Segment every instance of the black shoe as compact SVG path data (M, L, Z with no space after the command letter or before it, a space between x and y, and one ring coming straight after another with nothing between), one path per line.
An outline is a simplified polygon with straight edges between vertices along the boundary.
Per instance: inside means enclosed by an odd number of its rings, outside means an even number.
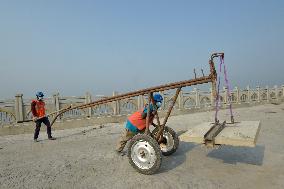
M39 142L38 139L34 139L34 142Z
M50 140L56 140L56 138L52 137L47 138Z

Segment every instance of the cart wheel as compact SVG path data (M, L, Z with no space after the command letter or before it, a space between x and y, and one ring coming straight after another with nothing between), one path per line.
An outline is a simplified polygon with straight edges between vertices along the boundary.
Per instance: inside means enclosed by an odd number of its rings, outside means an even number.
M129 144L128 150L128 154L129 162L133 168L134 168L139 172L143 174L149 175L153 174L160 168L161 164L161 153L160 148L156 140L151 137L151 136L143 134L138 134L132 138Z
M171 128L166 126L164 129L163 136L163 140L161 144L160 142L160 148L162 152L163 155L168 156L174 153L178 148L179 144L179 140L178 136L175 131ZM159 128L157 127L153 130L152 134L155 136L158 132Z

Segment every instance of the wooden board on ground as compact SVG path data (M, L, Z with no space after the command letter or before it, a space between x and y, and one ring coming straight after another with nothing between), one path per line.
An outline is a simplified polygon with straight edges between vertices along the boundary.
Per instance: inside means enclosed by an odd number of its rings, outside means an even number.
M226 124L226 127L216 136L215 140L215 144L225 145L240 146L244 146L253 147L256 145L256 141L258 137L260 129L260 122L258 121L241 121L243 122L238 122L234 124ZM199 125L198 125L192 129L191 129L184 133L180 136L180 140L185 142L204 143L204 136L207 132L214 124L209 122L207 122Z

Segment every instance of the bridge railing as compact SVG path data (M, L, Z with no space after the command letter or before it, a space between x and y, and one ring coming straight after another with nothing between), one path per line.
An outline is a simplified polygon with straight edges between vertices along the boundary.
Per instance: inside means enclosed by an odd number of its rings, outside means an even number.
M269 103L273 101L281 102L284 101L284 84L280 87L276 86L270 88L267 86L262 88L258 87L252 88L248 87L243 89L236 87L231 91L231 99L228 99L226 92L226 88L222 88L220 92L220 106L226 107L229 103L230 100L232 104L252 104ZM147 95L143 96L140 96L109 103L81 110L71 110L63 114L60 118L62 120L79 118L103 116L126 115L131 113L143 107L147 101ZM31 109L31 103L32 99L27 98L23 98L23 94L17 94L14 99L0 100L0 125L13 124L19 121L27 120L32 118ZM215 106L215 101L211 90L200 90L195 88L191 91L182 90L174 107L174 109L184 110L191 109L208 110ZM83 96L66 96L64 97L57 93L50 97L45 98L47 113L59 110L66 107L87 103L107 97L103 95L97 95L93 96L88 92ZM171 104L174 96L174 91L165 91L161 93L164 99L161 109L162 112L167 109ZM114 91L113 96L117 95L118 93Z

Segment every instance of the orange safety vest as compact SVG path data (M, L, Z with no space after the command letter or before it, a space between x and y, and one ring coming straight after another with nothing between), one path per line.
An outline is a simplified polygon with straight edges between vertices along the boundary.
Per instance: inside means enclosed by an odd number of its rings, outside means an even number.
M39 117L44 117L45 115L45 103L44 101L34 100L33 99L33 103L35 103L35 110L38 118Z
M129 115L128 119L132 125L133 125L140 130L142 130L146 128L146 118L143 119L142 116L142 114L144 110L144 108L134 113L130 116ZM153 123L154 115L150 114L149 124Z

